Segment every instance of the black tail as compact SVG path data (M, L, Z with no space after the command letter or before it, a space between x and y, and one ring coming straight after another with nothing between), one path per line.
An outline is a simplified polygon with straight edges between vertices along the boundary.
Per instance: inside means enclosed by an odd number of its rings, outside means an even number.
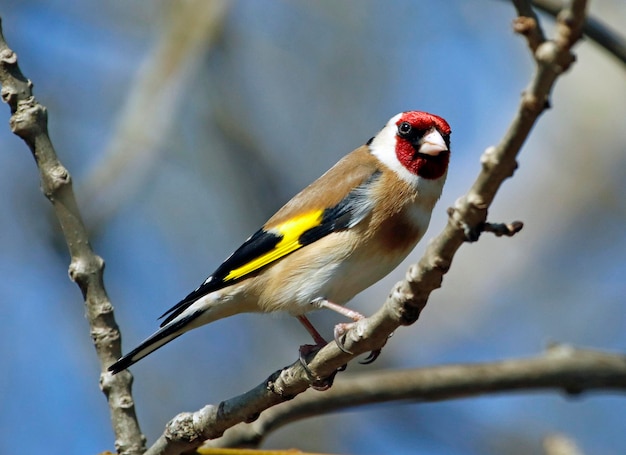
M144 341L137 347L127 354L122 357L108 368L111 373L115 374L126 369L144 357L176 338L192 327L187 327L189 323L197 317L200 313L194 313L167 325L156 332Z

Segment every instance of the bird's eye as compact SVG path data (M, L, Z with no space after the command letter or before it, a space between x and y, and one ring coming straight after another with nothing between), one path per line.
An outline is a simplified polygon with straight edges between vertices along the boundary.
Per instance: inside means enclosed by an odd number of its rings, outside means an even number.
M398 127L398 132L400 136L405 137L406 137L411 133L412 127L410 123L405 121L401 123Z

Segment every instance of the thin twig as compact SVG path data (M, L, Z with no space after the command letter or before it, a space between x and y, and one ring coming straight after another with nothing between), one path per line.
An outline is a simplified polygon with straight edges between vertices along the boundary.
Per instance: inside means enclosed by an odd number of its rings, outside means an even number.
M621 62L622 64L626 65L626 37L621 35L599 19L587 14L582 30L583 34ZM517 18L515 24L515 29L520 33L524 33L523 27L532 26L533 22L538 24L536 15L531 9L530 13L526 10L527 6L519 6L522 4L526 4L530 3L538 9L554 17L563 9L564 0L505 0L508 1L513 1L520 17L527 17L532 19L529 21L522 19L519 25L520 29L518 31Z
M626 356L589 350L575 349L565 345L557 345L549 348L545 354L534 357L479 364L440 366L401 371L381 371L351 376L342 375L330 390L324 393L308 391L289 401L264 412L258 420L249 424L239 424L226 432L222 438L205 443L209 447L258 447L269 434L286 425L302 419L342 411L359 406L379 403L402 402L407 403L440 401L449 399L480 396L489 393L509 393L534 390L557 391L578 395L584 392L613 389L626 393Z
M523 227L523 223L520 221L514 221L510 223L485 223L483 227L483 232L490 232L496 235L496 237L505 236L511 237L521 231Z
M544 33L539 23L539 20L536 14L532 8L530 0L512 0L518 15L513 24L514 31L525 36L532 53L546 40Z
M356 356L383 347L390 335L401 325L409 325L416 321L431 292L439 287L457 250L468 238L468 232L477 237L487 220L487 210L504 180L512 175L517 166L516 157L540 114L548 107L548 98L556 80L574 60L570 50L584 21L584 1L576 3L572 9L566 9L554 40L542 42L533 54L538 67L522 98L518 112L500 144L487 150L481 158L482 170L469 192L458 200L451 212L447 226L441 234L431 242L422 260L410 268L404 281L398 283L381 309L372 316L360 321L347 334L343 346L354 355L341 351L334 342L329 344L310 357L307 370L298 361L274 374L267 380L243 395L224 401L218 406L207 406L197 412L181 414L169 422L164 433L146 453L150 455L176 454L197 448L204 439L213 439L221 436L225 430L241 422L251 422L258 418L262 411L293 398L315 383L331 382L338 369Z
M145 439L139 427L131 394L132 376L128 373L112 376L105 370L121 355L120 334L114 318L113 309L103 284L104 261L93 250L75 200L70 173L58 159L47 130L47 112L45 107L38 103L32 93L32 83L24 77L17 63L17 56L8 46L4 38L0 18L0 83L2 87L2 100L9 104L12 115L10 119L11 130L25 141L35 158L40 174L42 190L53 206L55 214L61 226L71 258L69 269L70 278L76 282L82 292L91 334L101 366L100 385L108 400L118 451L126 455L142 454L145 449Z

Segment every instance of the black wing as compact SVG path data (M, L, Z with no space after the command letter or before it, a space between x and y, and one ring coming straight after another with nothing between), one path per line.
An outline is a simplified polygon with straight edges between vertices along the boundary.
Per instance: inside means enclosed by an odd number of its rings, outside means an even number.
M247 277L275 261L302 247L313 243L331 233L351 228L368 216L372 209L372 202L368 195L368 189L381 175L381 171L376 171L364 182L355 188L341 201L333 207L308 213L299 218L292 219L269 230L261 229L249 238L228 258L196 289L160 317L168 317L161 323L161 327L167 325L197 300L207 294L213 292Z

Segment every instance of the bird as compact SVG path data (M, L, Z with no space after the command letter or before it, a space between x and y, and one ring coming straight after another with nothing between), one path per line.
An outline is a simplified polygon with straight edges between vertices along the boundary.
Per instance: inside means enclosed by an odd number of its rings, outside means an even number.
M433 208L440 197L447 174L450 156L450 126L442 117L421 111L407 111L394 115L374 137L344 157L320 177L291 199L237 249L199 286L161 316L160 328L137 347L107 368L113 374L118 373L187 331L223 318L242 313L283 311L295 316L312 336L315 344L302 346L320 346L327 343L306 317L306 313L314 309L329 308L355 321L363 318L362 314L342 306L356 295L393 271L409 254L427 230ZM340 347L339 337L350 329L352 323L338 323L333 333Z

